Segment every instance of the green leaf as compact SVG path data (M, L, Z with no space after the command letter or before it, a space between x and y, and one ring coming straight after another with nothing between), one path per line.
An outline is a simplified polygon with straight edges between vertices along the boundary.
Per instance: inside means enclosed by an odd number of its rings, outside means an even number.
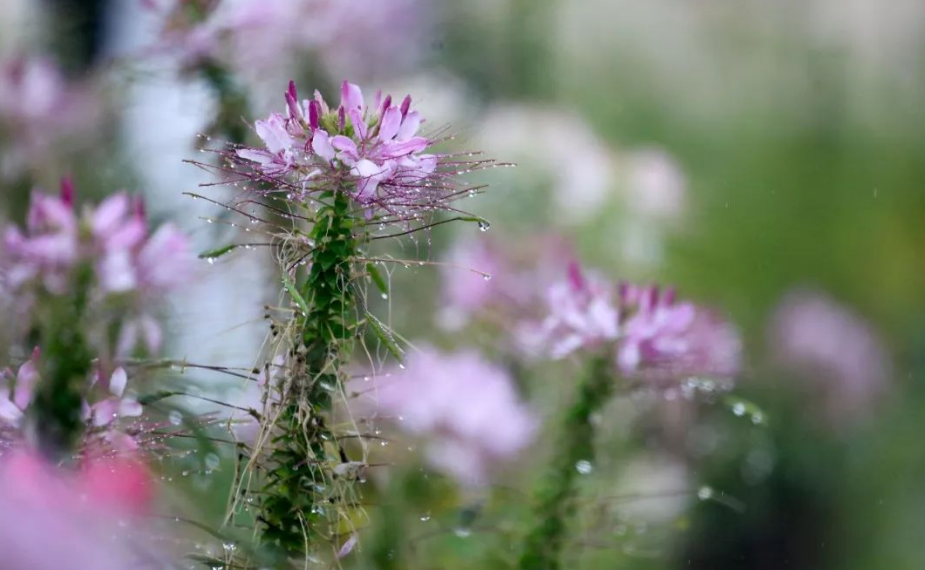
M383 324L375 317L371 314L367 313L367 320L373 331L390 353L394 356L401 362L403 359L403 352L391 336L386 330Z
M384 294L388 295L388 285L375 265L371 263L366 263L366 269L371 279L378 289Z
M283 275L283 285L292 298L293 300L306 315L310 312L308 305L305 301L288 275Z
M213 259L225 255L240 246L237 244L230 244L220 248L209 250L198 255L199 259Z

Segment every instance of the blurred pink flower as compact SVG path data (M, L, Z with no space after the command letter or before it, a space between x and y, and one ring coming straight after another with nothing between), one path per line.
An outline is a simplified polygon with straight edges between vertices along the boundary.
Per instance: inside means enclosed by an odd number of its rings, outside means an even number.
M86 131L87 127L93 124L99 115L94 98L88 96L81 87L68 83L58 68L47 59L19 57L0 62L0 131L8 131L15 143L3 152L3 170L17 170L25 164L40 166L47 164L49 146L62 139Z
M24 232L16 227L10 227L4 232L3 247L5 254L4 270L6 286L15 289L32 279L41 279L45 287L54 292L61 292L67 285L66 275L78 259L78 221L74 207L73 187L68 180L62 181L60 197L51 196L33 191Z
M445 472L465 485L477 486L485 484L491 471L499 464L512 459L531 442L537 423L533 415L519 399L512 380L505 370L486 361L475 350L444 354L428 346L408 356L404 369L376 378L375 387L364 396L378 404L378 412L396 421L399 427L411 434L427 438L426 456L434 467Z
M31 402L35 385L39 379L38 364L40 352L37 346L33 351L31 358L21 365L15 376L8 370L0 374L0 424L5 424L10 427L19 428L24 412Z
M441 267L442 286L441 309L440 321L446 328L457 329L466 324L472 314L482 309L497 297L501 283L505 277L499 253L488 240L479 240L474 239L457 241L446 256L446 265Z
M0 469L0 550L3 554L2 566L3 570L51 570L65 567L76 570L124 570L146 566L139 563L137 541L126 527L124 516L146 513L153 485L145 469L138 464L114 460L84 466L83 470L72 474L57 470L37 456L23 452L16 452L3 458Z
M679 375L732 377L739 373L741 342L737 331L728 323L713 313L690 302L675 302L675 290L622 284L621 289L621 305L629 316L624 323L616 361L621 371L628 376L638 374L655 378L666 376L673 378Z
M601 347L614 351L616 367L627 377L639 377L655 382L701 376L730 379L739 373L741 353L741 340L735 328L712 311L688 302L676 302L674 290L621 284L618 298L614 299L615 287L598 276L586 274L575 262L568 267L568 279L550 285L547 297L547 317L540 323L524 321L517 330L521 346L530 356L544 355L558 360L577 350L596 350Z
M194 66L204 60L219 60L244 73L280 71L289 67L290 59L313 51L329 69L366 75L383 67L394 69L405 65L416 58L414 47L419 40L426 6L421 0L354 0L347 2L336 0L226 0L219 2L208 0L170 0L162 2L148 2L150 8L161 14L164 22L160 48L179 55L185 65ZM188 4L197 4L197 10L188 10Z
M163 337L158 324L147 312L149 305L164 293L184 283L192 276L193 258L186 235L169 223L160 226L151 236L142 201L123 193L114 194L95 207L87 207L79 218L75 213L73 184L64 179L60 197L47 196L37 191L33 192L25 231L13 226L4 232L0 273L6 293L16 293L25 305L41 297L27 287L36 283L53 295L66 294L73 285L76 268L92 266L94 270L90 293L93 300L105 302L111 296L132 294L137 302L130 304L131 313L123 315L119 335L111 352L118 356L128 355L142 340L149 353L158 351Z
M539 307L545 303L546 291L543 285L560 275L563 261L572 257L572 250L569 244L559 236L539 234L524 240L511 240L481 235L471 238L457 240L450 249L441 268L442 292L437 316L439 325L448 330L457 330L467 325L472 318L497 323L509 327L511 322L518 322L534 315Z
M522 344L546 346L552 359L560 359L579 349L591 350L616 339L619 333L619 310L614 301L614 287L597 275L585 273L576 262L568 265L568 275L566 280L557 282L550 286L547 293L548 316L542 321L532 340L526 336L528 329L522 329Z
M137 201L133 207L128 194L119 193L109 197L87 215L94 238L94 247L98 256L96 263L97 273L102 289L106 292L116 293L135 290L145 293L160 293L182 283L190 276L192 259L187 237L170 224L163 225L148 238L148 227L142 204Z
M823 402L827 413L832 421L841 421L861 415L870 410L880 395L888 388L891 365L887 351L868 323L852 311L823 293L813 290L799 289L788 293L776 310L770 323L769 334L772 352L781 364L805 376L809 386Z
M106 383L107 389L109 393L106 398L99 400L92 404L88 404L85 413L86 419L90 420L95 427L107 427L119 418L134 417L140 416L143 411L142 405L133 397L124 393L128 380L125 370L120 367L115 369ZM97 383L95 377L93 384Z

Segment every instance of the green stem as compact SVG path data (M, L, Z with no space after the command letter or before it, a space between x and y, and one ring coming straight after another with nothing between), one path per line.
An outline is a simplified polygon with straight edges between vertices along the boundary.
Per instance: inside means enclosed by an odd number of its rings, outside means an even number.
M39 447L46 456L55 461L66 459L75 448L83 431L84 423L81 417L83 397L88 376L92 368L93 355L82 332L84 316L88 300L87 294L92 277L92 267L85 267L78 270L74 295L51 299L47 301L54 309L46 321L49 325L42 335L41 351L42 355L41 380L30 408L30 426Z
M308 314L297 317L301 344L293 351L294 363L289 367L292 372L284 384L279 416L271 443L270 464L259 516L263 530L263 541L280 549L289 558L304 556L311 549L327 520L325 510L344 499L332 496L325 483L330 477L324 466L347 461L346 454L334 443L336 439L325 421L331 411L333 396L341 387L341 365L349 356L356 320L356 304L350 279L359 244L355 236L350 199L346 192L337 189L320 198L328 204L320 208L311 235L315 245L311 257L311 269L299 288L309 307Z
M566 523L574 511L573 496L576 490L576 480L584 461L590 466L594 463L594 427L591 418L606 402L612 391L613 382L612 363L608 358L597 357L589 366L580 386L576 401L567 412L553 460L550 472L536 492L536 524L526 537L519 565L520 570L557 570L560 566L560 554L566 538Z

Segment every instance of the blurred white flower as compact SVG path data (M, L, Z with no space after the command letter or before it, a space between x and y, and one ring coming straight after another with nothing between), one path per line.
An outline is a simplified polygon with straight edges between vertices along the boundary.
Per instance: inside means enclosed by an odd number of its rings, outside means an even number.
M609 149L578 115L564 110L526 105L509 105L493 108L486 113L476 139L497 155L518 164L518 176L531 176L548 185L551 190L555 214L562 216L564 222L571 223L585 221L593 217L606 202L613 183L612 166Z

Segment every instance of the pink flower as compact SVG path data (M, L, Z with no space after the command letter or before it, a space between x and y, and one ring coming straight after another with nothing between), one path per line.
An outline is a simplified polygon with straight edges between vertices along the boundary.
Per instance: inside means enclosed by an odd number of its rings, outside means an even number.
M629 316L624 323L617 353L617 362L620 369L626 376L641 375L658 378L666 376L672 378L682 375L696 376L700 375L730 377L738 373L741 342L737 333L730 325L715 315L689 302L676 302L674 289L663 290L657 287L640 287L624 283L621 287L621 305Z
M117 293L135 290L150 293L163 292L184 282L189 275L192 256L189 251L187 237L169 224L164 225L148 238L148 228L141 202L136 200L134 207L128 195L120 193L106 199L87 215L94 238L93 248L98 254L96 265L101 287L106 292Z
M15 377L8 371L0 375L0 422L17 429L20 425L24 412L31 402L35 385L39 380L38 366L40 352L37 346L33 351L31 358L21 365Z
M33 192L25 233L15 227L7 229L4 238L4 255L6 259L5 281L10 288L18 289L30 281L39 280L50 293L61 294L67 290L71 270L80 263L93 263L98 284L103 293L121 293L136 291L148 294L159 294L180 284L190 275L192 258L186 236L169 224L162 226L150 237L142 203L122 193L110 196L95 208L87 209L81 220L76 216L74 206L74 189L69 180L63 180L60 198ZM82 226L90 230L81 233Z
M599 277L585 274L576 263L569 265L569 278L550 287L547 298L548 317L539 325L524 322L518 330L519 340L528 354L546 353L555 360L578 350L596 350L603 346L614 351L617 368L627 377L642 377L655 381L671 380L700 375L727 379L736 375L740 367L741 340L735 328L713 312L688 302L676 302L674 290L621 284L618 302L613 300L613 287Z
M811 290L795 290L787 295L775 311L769 327L769 335L772 351L777 360L787 368L803 375L807 381L806 386L821 400L830 419L840 422L867 414L878 398L888 388L891 365L887 351L869 324L860 316L823 293Z
M5 272L7 286L15 289L32 280L38 279L50 290L60 292L66 285L66 275L77 261L79 252L78 237L78 222L74 209L73 187L68 180L63 180L59 198L33 191L24 234L19 228L13 227L7 229L4 235L3 245L6 268Z
M47 60L36 58L14 58L0 63L0 133L9 134L11 144L2 153L2 170L16 172L26 165L37 169L47 167L51 146L77 134L86 134L89 126L96 123L99 113L95 99L89 96L81 87L68 83L58 68Z
M511 459L529 444L536 428L536 420L530 411L520 402L511 379L505 370L486 361L476 351L463 351L447 355L427 347L408 356L404 369L376 379L375 388L365 396L378 404L378 411L396 421L399 427L413 435L428 438L426 456L434 467L445 472L465 485L483 485L496 465Z
M263 148L240 148L232 155L255 172L252 178L265 182L269 178L289 194L304 198L312 192L330 189L332 180L343 180L345 172L352 179L346 189L371 217L377 213L394 217L418 219L425 213L446 207L446 203L466 195L450 183L450 176L469 163L457 161L447 165L452 171L442 172L438 169L444 156L426 152L435 142L417 134L424 119L412 108L409 96L396 106L391 97L378 94L371 105L367 104L359 87L346 81L342 84L340 105L332 110L317 91L313 99L299 102L295 86L292 82L285 95L287 116L275 112L265 121L257 121L254 128L264 144Z
M136 417L141 415L143 411L142 405L133 397L124 394L128 379L125 370L119 366L112 374L106 383L109 393L108 397L88 406L86 414L95 427L105 427L113 423L116 419L128 417Z
M496 297L498 292L498 284L502 279L502 261L497 252L487 240L458 241L449 252L446 263L441 269L443 292L441 302L442 309L441 322L449 328L456 329L465 324L472 314L482 309Z
M65 567L76 570L121 570L139 567L137 557L144 549L130 531L124 529L123 515L144 513L152 485L141 469L117 460L83 466L83 471L72 474L57 470L35 455L18 452L4 458L0 467L0 550L3 554L2 567L6 570L50 570ZM146 552L152 563L157 557L151 552Z
M547 295L547 303L549 314L540 326L537 340L549 347L550 356L554 359L562 358L579 349L593 349L607 342L615 340L619 333L619 311L613 300L613 287L596 275L586 275L575 262L569 264L567 280L553 284L549 289Z

